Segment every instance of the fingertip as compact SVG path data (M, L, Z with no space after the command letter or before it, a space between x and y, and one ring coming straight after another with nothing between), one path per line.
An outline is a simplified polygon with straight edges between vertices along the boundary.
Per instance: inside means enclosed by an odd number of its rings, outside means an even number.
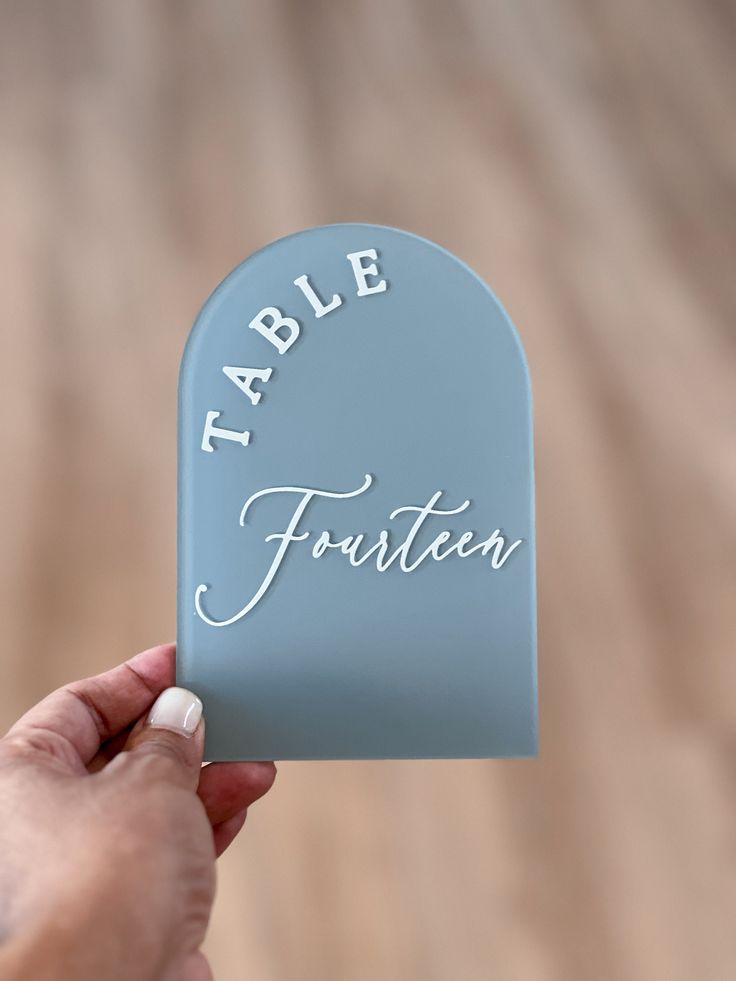
M200 950L193 954L189 955L184 965L182 981L214 981L214 977L208 962Z
M275 763L272 761L257 761L238 765L248 768L248 777L251 787L258 792L258 796L264 794L271 788L275 781L277 770Z
M162 769L168 773L174 782L180 782L196 790L204 751L204 722L201 700L192 691L174 686L164 690L155 701L146 718L135 727L125 747L133 756L145 756L157 758Z
M172 686L164 690L158 697L151 708L145 724L150 727L166 729L188 738L194 735L203 718L203 704L200 698L188 689L176 686Z
M247 807L233 815L233 816L213 827L213 835L216 857L220 857L223 853L235 839L243 827L247 817Z
M276 768L273 762L227 762L207 764L200 773L198 793L204 805L211 823L215 826L227 820L266 794L273 784L276 774Z

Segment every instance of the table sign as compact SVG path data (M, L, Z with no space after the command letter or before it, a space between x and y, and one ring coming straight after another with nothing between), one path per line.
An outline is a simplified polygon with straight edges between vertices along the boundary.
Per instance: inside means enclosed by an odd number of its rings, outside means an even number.
M535 755L537 746L535 570L531 401L527 366L519 337L499 301L475 273L442 247L403 231L361 223L314 228L278 240L240 264L211 295L194 325L183 357L179 387L178 682L202 696L206 715L206 757L217 760L379 758L504 757Z

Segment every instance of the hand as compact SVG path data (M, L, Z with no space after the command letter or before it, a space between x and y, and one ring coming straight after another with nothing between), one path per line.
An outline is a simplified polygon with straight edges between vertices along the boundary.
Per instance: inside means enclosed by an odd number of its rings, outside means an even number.
M276 777L273 763L217 763L201 768L203 745L202 704L193 694L174 687L174 645L150 649L104 674L68 685L49 695L20 719L0 741L0 977L38 981L103 979L107 981L206 981L212 974L199 948L206 930L215 890L215 861L243 826L247 807L267 791Z

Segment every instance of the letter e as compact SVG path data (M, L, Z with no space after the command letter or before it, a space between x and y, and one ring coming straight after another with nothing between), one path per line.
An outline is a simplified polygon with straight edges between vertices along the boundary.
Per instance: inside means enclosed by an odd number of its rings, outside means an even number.
M380 275L378 267L374 262L367 266L363 265L361 260L365 258L377 260L377 252L374 248L362 251L351 253L346 256L351 263L358 288L357 293L359 297L382 292L387 289L387 281L383 279L373 286L369 286L367 281L369 276L374 277Z

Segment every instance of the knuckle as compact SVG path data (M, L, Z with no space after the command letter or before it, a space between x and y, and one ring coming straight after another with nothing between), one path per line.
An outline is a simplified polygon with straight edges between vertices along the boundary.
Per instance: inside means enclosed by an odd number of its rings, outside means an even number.
M130 754L137 769L137 773L143 779L159 780L168 778L179 773L184 765L184 761L181 751L174 741L177 737L170 739L159 735L149 737L137 746L135 750Z
M32 737L9 733L0 740L0 758L4 761L22 762L26 760L32 760L40 751L46 751L46 746L40 747L39 740L34 737Z
M178 737L157 734L149 736L141 745L144 755L149 754L160 760L163 764L172 764L178 767L184 762L183 754L178 743Z
M67 763L70 757L69 746L65 739L50 731L37 729L27 729L22 732L10 732L0 740L0 763L11 765L26 765L39 766L54 761L61 763Z

